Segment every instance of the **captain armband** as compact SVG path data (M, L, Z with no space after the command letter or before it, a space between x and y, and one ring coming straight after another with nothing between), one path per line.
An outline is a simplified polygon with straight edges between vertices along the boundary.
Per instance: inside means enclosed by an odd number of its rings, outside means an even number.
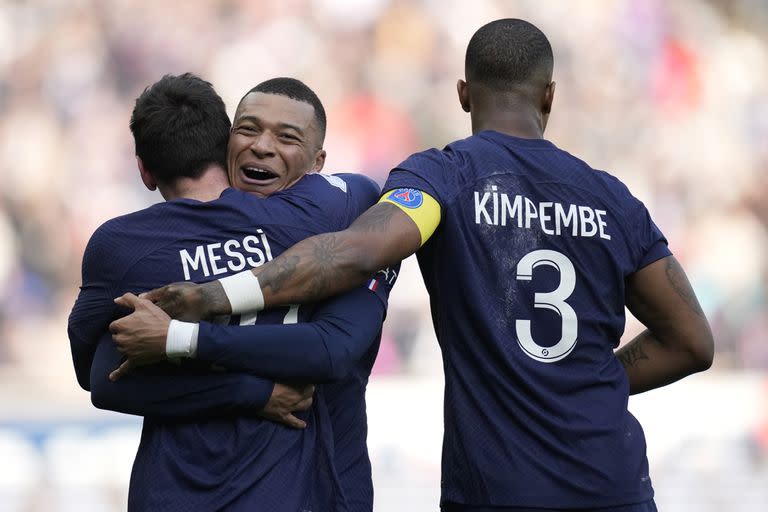
M440 204L430 195L420 190L412 188L397 188L389 191L380 198L379 203L387 202L393 204L399 208L411 218L418 227L421 237L421 246L425 243L435 231L441 220L441 211Z

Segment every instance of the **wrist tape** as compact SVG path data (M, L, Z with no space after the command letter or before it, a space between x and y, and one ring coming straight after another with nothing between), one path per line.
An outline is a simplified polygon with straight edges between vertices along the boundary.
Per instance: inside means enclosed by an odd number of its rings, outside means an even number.
M258 279L250 270L246 270L219 280L231 305L231 314L239 314L247 312L261 311L264 307L264 297Z
M199 323L184 322L172 319L169 326L166 339L166 354L168 358L193 357L196 355L199 329Z

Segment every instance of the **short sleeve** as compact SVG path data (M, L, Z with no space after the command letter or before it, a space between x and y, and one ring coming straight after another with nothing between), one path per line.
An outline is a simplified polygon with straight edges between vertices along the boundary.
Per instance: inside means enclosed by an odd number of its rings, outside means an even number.
M420 190L430 195L444 208L452 194L452 188L446 169L446 162L444 154L435 148L411 156L391 171L383 188L384 192L400 188L410 188Z
M640 242L641 252L638 259L637 270L649 265L654 262L671 255L673 253L669 249L669 245L666 238L649 214L647 209L643 205L643 215L638 233L642 233Z
M635 265L634 272L658 260L671 255L672 253L669 249L667 239L655 223L651 218L650 214L644 204L638 200L636 200L638 204L636 209L635 222L636 229L633 232L636 238L633 245L635 249L634 259Z

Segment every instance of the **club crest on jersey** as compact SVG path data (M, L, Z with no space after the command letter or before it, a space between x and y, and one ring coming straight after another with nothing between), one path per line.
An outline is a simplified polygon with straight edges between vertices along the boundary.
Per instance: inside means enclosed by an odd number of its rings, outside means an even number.
M400 205L406 208L413 209L417 208L423 204L423 195L421 191L410 188L400 188L394 190L388 195L387 199Z

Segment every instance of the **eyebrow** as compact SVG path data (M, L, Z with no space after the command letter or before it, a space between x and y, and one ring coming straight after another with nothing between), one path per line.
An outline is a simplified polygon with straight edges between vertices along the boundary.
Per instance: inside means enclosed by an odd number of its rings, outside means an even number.
M277 124L278 128L285 129L285 128L294 130L300 134L304 133L302 129L295 125L288 123L281 122ZM261 123L261 119L255 116L244 115L238 118L237 123L245 121L254 123L258 124Z

